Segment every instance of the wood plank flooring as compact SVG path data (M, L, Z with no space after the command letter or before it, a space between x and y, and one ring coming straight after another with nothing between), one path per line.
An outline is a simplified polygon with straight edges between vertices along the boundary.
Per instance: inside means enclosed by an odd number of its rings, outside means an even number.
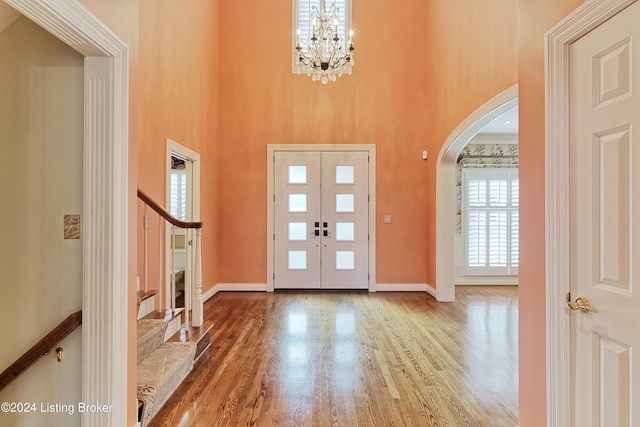
M492 287L458 287L456 303L438 303L426 293L315 292L219 293L205 304L205 318L214 322L210 355L205 356L154 419L150 426L319 426L448 426L515 427L518 423L517 288L508 286Z

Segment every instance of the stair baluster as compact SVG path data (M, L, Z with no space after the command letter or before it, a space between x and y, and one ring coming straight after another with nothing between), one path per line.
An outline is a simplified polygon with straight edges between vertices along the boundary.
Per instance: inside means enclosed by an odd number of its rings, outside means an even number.
M192 317L192 325L195 327L200 327L203 323L203 309L202 280L202 268L201 245L201 230L199 227L195 232L195 254L194 291Z
M164 276L163 271L164 265L163 250L163 246L160 242L164 242L162 230L163 226L163 221L161 221L161 218L158 218L158 282L159 300L160 308L163 309L167 307L167 296L165 295L163 281Z
M147 205L145 202L144 207L143 222L144 244L144 291L148 293L148 238L149 218L147 212Z

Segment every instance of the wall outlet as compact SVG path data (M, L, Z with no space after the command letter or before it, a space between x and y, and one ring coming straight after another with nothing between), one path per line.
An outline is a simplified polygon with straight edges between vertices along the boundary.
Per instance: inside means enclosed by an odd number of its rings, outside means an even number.
M392 215L385 215L384 218L384 223L387 224L391 224L392 222Z

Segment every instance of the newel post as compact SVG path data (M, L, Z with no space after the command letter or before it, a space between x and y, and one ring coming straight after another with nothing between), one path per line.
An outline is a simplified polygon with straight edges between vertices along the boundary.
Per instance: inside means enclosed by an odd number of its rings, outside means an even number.
M204 304L202 292L202 265L201 242L201 229L196 229L195 244L195 255L194 288L194 292L192 314L192 326L199 327L203 325L203 304Z

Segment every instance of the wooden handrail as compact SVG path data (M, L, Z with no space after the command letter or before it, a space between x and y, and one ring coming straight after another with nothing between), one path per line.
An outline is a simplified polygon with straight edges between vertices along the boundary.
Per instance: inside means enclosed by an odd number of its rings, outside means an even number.
M139 188L137 191L138 198L144 202L163 218L173 225L180 228L191 229L199 229L203 228L203 222L184 222L179 220L174 217L163 207L152 199L142 191Z
M0 391L15 379L55 346L77 328L82 324L82 311L79 311L69 316L37 343L33 346L10 366L0 374Z

